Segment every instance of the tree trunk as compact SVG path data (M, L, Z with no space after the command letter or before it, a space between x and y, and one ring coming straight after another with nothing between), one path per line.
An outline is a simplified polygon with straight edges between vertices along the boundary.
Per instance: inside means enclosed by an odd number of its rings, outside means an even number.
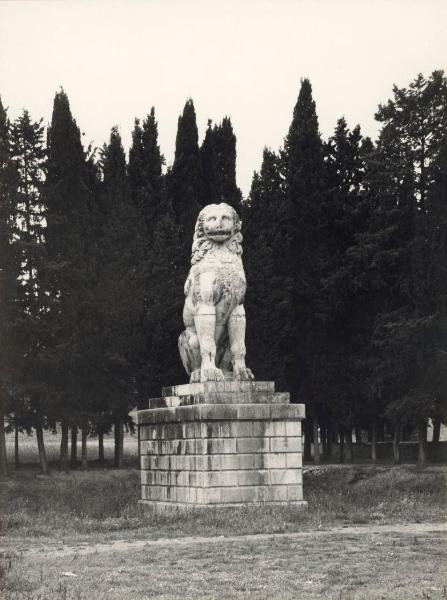
M125 422L121 421L120 432L120 462L122 463L124 455L124 423Z
M42 474L49 475L49 470L44 442L43 432L43 428L41 424L35 425L37 443L38 447L39 458L41 469Z
M14 452L15 468L18 469L20 465L19 446L19 430L17 426L15 426L14 433Z
M75 425L71 427L71 445L70 460L70 464L71 468L76 468L77 462L77 432L78 434L77 425L76 427Z
M88 467L87 450L87 428L83 427L81 430L81 464L83 469L87 469Z
M320 458L319 433L319 426L318 419L315 415L312 420L313 430L313 449L314 447L313 459L315 464L320 464Z
M60 456L60 469L68 473L68 438L69 428L67 423L64 420L61 424L61 433Z
M437 444L440 440L441 420L438 416L433 421L433 434L432 439L433 443Z
M356 426L354 430L355 432L355 443L359 445L362 444L362 431L361 427L357 426Z
M117 418L114 425L114 466L119 469L122 465L123 449L123 423L121 419Z
M372 422L371 435L371 460L374 462L378 461L377 460L377 421L376 417L374 417Z
M329 424L326 430L327 446L327 460L331 460L334 454L334 435L332 427Z
M400 425L396 425L394 430L393 443L393 459L395 464L399 464L400 462L400 443L401 427Z
M311 438L312 424L310 418L306 418L304 422L304 442L303 461L312 461L311 445L312 441Z
M418 423L418 456L417 465L419 468L423 468L426 466L427 458L426 446L427 438L427 426L425 421Z
M98 434L98 457L100 465L104 465L104 434L101 430Z
M141 465L141 446L140 431L140 427L141 426L137 425L137 429L138 445L138 464Z
M344 433L342 429L340 429L339 432L339 461L340 463L344 463Z
M7 454L6 449L5 426L5 417L2 410L0 413L0 478L7 478L8 476Z
M320 424L320 429L321 445L322 457L325 461L327 458L328 450L327 433L327 429L326 425L321 426L321 422Z
M352 430L348 429L345 436L346 442L346 460L349 464L354 462L354 456L352 440Z

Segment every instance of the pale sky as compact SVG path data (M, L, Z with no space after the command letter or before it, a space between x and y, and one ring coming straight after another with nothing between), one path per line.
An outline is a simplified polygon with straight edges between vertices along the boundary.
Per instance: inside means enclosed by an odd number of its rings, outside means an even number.
M360 123L365 134L375 137L378 129L373 117L377 105L391 97L393 83L406 86L420 71L427 75L435 69L447 69L447 2L443 0L248 0L228 1L212 0L32 1L0 1L0 94L13 119L26 107L35 119L43 117L46 123L50 120L54 94L61 85L68 94L73 114L84 134L84 144L102 145L107 139L112 125L118 125L127 150L135 116L144 117L154 104L159 125L159 143L169 165L173 160L177 120L187 98L192 96L196 109L200 140L204 134L208 118L219 121L227 114L231 117L237 138L237 161L238 183L246 196L249 190L253 171L260 168L263 146L279 149L288 130L302 77L310 77L317 106L321 133L325 137L331 134L339 117L345 116L350 126Z

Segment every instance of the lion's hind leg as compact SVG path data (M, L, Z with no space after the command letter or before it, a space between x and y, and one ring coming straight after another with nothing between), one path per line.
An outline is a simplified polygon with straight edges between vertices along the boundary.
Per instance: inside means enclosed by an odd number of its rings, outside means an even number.
M244 380L253 380L254 376L250 369L246 366L245 361L246 348L245 345L245 334L246 326L245 311L243 305L238 305L232 312L228 321L228 329L233 369L235 379Z
M191 382L200 381L200 376L201 358L199 341L196 332L191 329L185 329L179 337L178 343L179 351L183 365L188 375L191 375Z

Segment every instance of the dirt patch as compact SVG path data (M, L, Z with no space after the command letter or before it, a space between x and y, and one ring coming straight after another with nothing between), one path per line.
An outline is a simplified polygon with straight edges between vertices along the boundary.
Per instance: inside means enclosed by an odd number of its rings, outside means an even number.
M440 533L447 533L447 523L414 523L410 524L372 526L368 525L355 527L351 526L317 530L277 534L257 534L237 536L228 536L165 538L148 540L130 540L126 539L116 540L106 543L102 543L67 545L50 544L38 546L28 546L24 539L18 547L15 543L16 552L32 557L59 558L72 555L81 556L111 552L126 552L145 548L191 546L206 544L213 544L256 543L268 541L275 542L279 540L303 540L320 536L380 536L384 534L395 534L416 535ZM0 548L0 552L8 552L8 547ZM9 548L13 547L8 544Z

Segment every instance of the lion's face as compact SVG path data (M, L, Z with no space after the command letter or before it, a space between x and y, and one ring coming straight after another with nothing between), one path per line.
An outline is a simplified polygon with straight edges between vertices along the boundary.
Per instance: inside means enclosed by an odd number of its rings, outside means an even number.
M203 208L198 217L196 224L192 249L192 254L191 263L193 265L200 261L214 245L222 246L225 245L227 249L239 256L242 254L242 247L241 222L237 213L232 207L224 203L219 204L210 204Z
M202 210L199 218L202 218L203 231L206 237L216 243L220 244L225 242L233 235L235 226L234 210L229 206L223 203L221 204L212 204L207 206Z

